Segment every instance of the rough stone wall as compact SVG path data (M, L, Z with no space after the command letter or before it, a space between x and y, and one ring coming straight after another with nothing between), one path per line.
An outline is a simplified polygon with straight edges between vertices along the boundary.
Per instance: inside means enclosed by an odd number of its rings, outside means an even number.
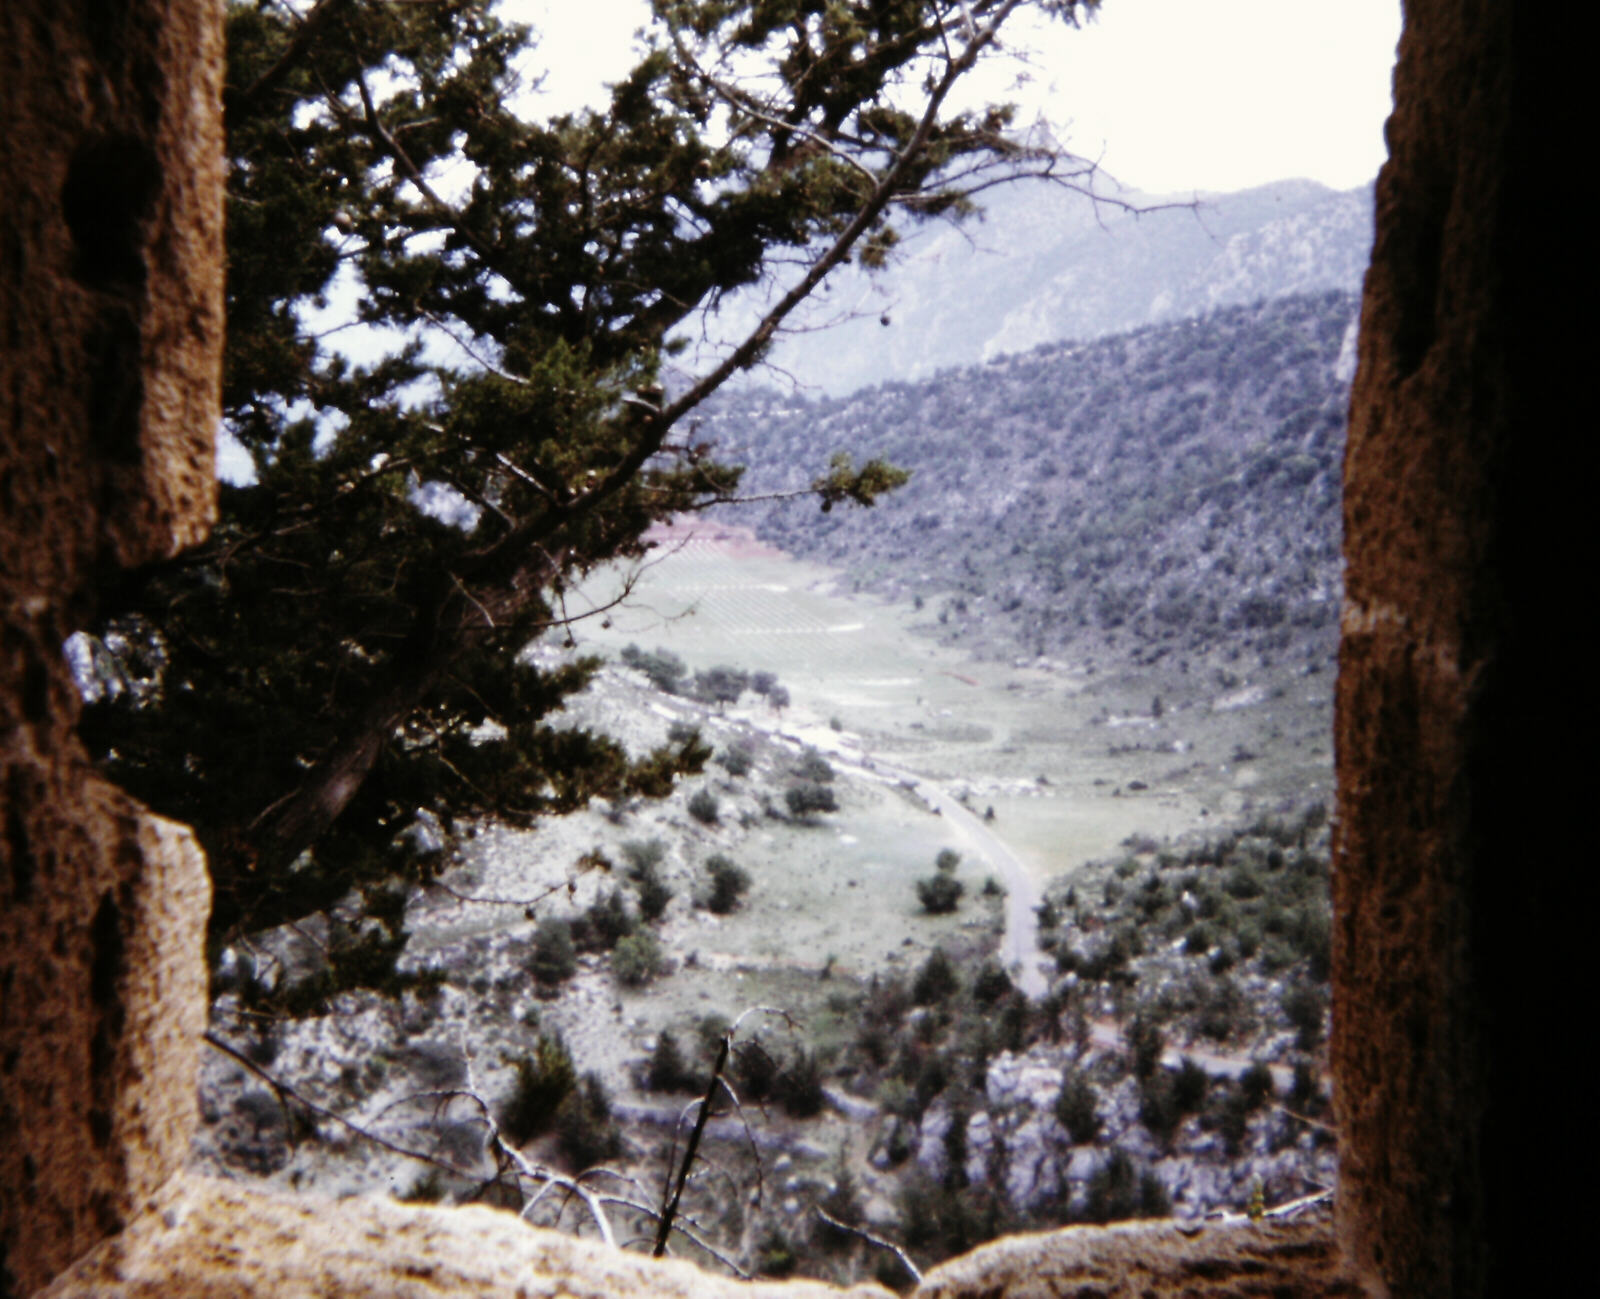
M1561 1097L1573 1084L1556 1060L1564 1032L1552 1009L1563 995L1571 926L1583 912L1574 851L1580 794L1560 755L1573 727L1573 597L1592 580L1566 566L1584 509L1562 433L1579 410L1577 384L1586 367L1573 297L1593 235L1573 229L1580 213L1565 98L1575 96L1570 39L1510 0L1408 0L1389 131L1391 159L1378 180L1376 241L1365 290L1345 473L1346 599L1336 710L1338 817L1336 822L1333 1063L1341 1140L1339 1226L1348 1255L1373 1295L1540 1293L1531 1270L1559 1252L1551 1225L1563 1211L1545 1175L1570 1137Z
M220 36L215 0L110 0L87 6L22 0L0 8L0 534L0 1232L0 1293L28 1292L130 1216L138 1202L182 1165L192 1124L195 1032L203 1023L204 974L200 943L208 890L202 860L186 830L151 818L88 770L73 736L77 700L60 651L63 639L118 570L171 552L205 533L214 511L212 443L217 418L221 320Z

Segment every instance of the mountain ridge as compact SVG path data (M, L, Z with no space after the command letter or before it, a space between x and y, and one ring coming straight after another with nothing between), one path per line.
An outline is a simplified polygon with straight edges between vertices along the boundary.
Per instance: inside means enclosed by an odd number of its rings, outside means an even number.
M748 387L782 381L803 391L840 395L880 381L925 379L946 366L971 364L1061 340L1081 341L1261 300L1330 289L1358 292L1370 248L1373 217L1372 185L1339 192L1309 180L1285 180L1232 193L1164 197L1108 186L1098 201L1066 187L1019 183L984 194L982 215L957 225L933 221L909 233L888 269L872 274L850 265L834 273L818 301L804 310L772 347L766 373L753 376ZM732 334L753 321L763 299L748 293L730 303L716 322L718 332Z

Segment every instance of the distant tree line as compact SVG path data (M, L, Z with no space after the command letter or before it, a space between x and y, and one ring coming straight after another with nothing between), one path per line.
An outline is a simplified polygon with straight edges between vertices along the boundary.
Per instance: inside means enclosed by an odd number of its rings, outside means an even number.
M719 707L736 704L747 690L766 699L773 708L781 710L791 703L789 692L771 671L747 671L728 665L717 665L691 674L682 658L669 650L659 647L653 651L642 650L637 644L630 644L621 651L620 659L623 664L643 673L655 688L669 694L679 695Z

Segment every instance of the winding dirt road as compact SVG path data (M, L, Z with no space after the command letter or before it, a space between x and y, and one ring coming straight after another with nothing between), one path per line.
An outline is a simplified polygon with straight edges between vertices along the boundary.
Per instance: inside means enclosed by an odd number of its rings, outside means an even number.
M1052 963L1038 946L1037 909L1043 896L1031 870L983 819L973 813L941 783L923 775L878 760L834 743L811 741L810 746L825 751L831 762L859 777L901 787L921 799L930 810L942 816L968 844L973 854L991 866L1006 889L1005 922L998 958L1018 988L1033 1001L1047 994ZM767 731L769 738L803 747L807 743L784 732Z
M973 813L942 783L925 775L877 759L856 748L847 748L833 733L803 737L745 717L740 724L760 733L769 741L793 748L797 754L811 748L823 752L832 764L860 778L900 788L921 800L931 813L940 814L968 845L973 856L989 864L1006 890L1005 923L998 957L1015 984L1029 999L1038 1000L1047 994L1053 963L1039 948L1036 910L1043 896L1032 871L983 819ZM710 707L682 697L672 697L672 707L688 720L727 720Z

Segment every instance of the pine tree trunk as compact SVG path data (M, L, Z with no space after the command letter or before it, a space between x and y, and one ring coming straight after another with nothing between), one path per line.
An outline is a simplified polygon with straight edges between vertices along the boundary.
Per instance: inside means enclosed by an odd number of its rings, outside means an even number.
M349 889L351 881L321 876L290 891L263 887L264 882L285 878L292 864L333 826L361 789L399 728L421 705L466 646L471 629L462 625L459 602L445 597L418 614L416 629L396 655L386 679L375 687L371 699L350 718L339 738L316 762L293 791L267 806L251 823L229 837L235 846L212 863L217 892L212 927L258 929L330 904ZM322 898L305 897L306 890L321 887L331 894Z
M249 837L254 849L258 870L283 871L332 826L373 770L380 754L406 716L418 706L438 675L437 667L400 682L365 710L343 737L321 758L290 797L275 806L251 828Z

